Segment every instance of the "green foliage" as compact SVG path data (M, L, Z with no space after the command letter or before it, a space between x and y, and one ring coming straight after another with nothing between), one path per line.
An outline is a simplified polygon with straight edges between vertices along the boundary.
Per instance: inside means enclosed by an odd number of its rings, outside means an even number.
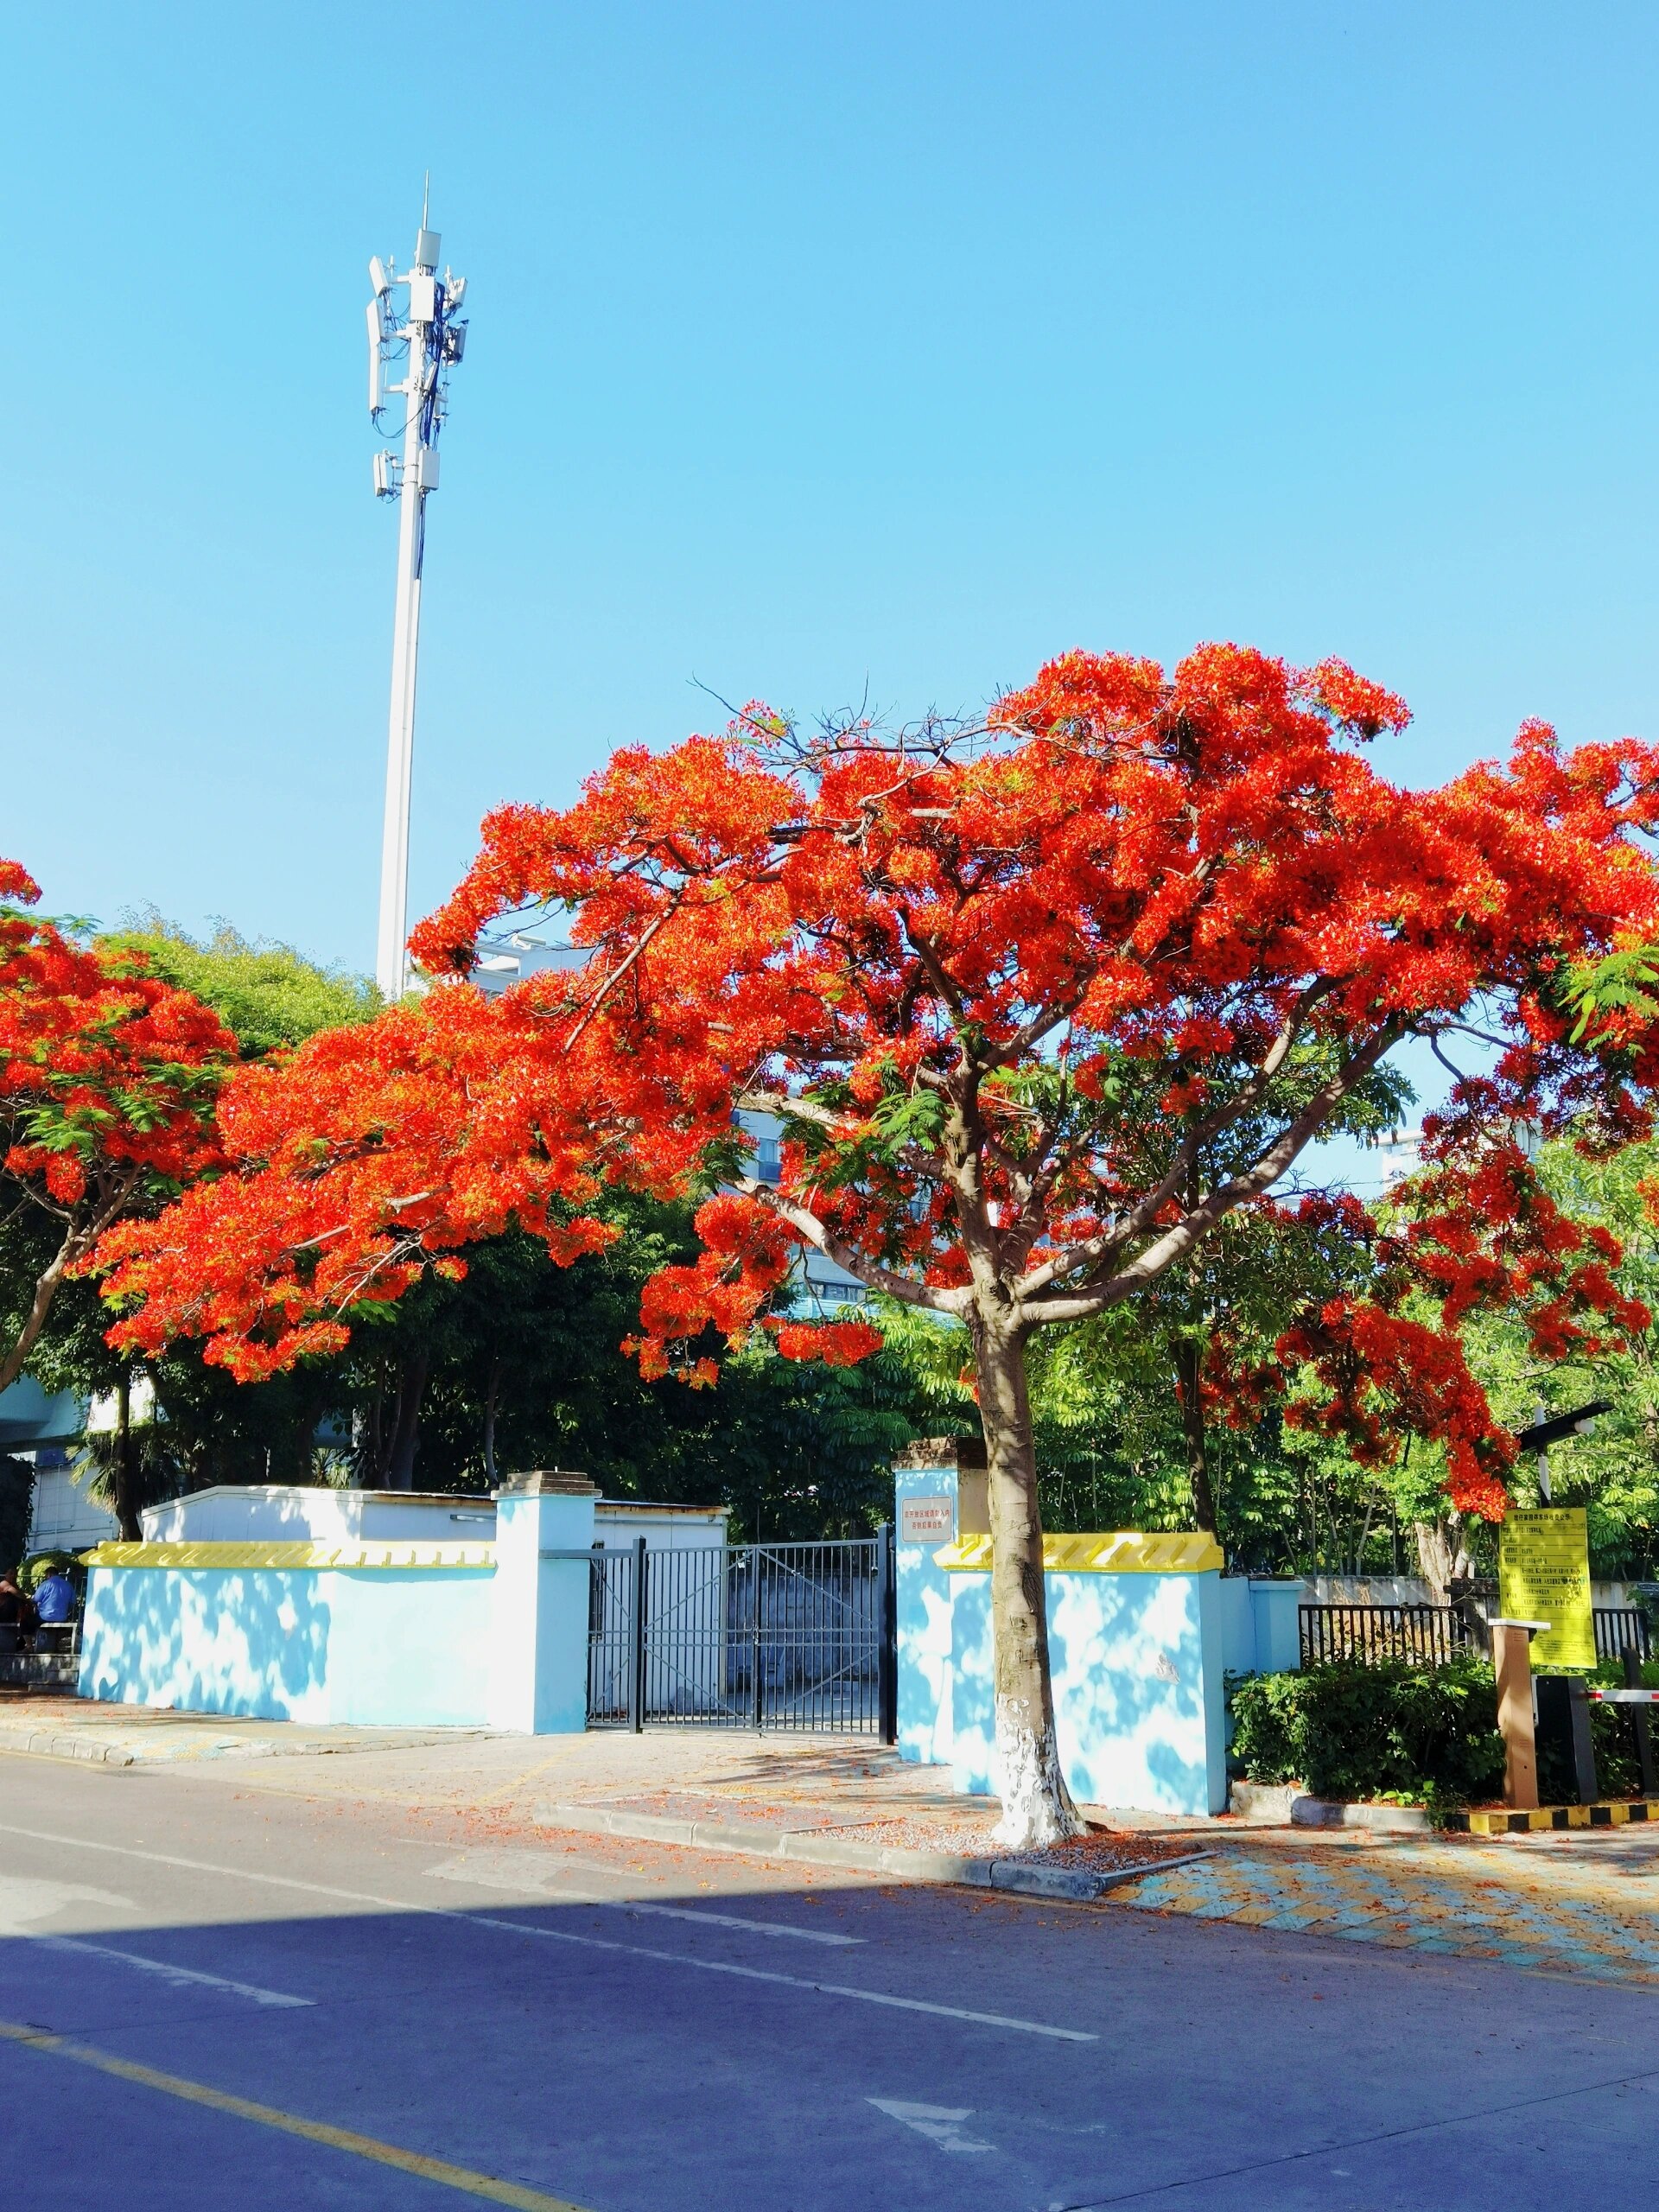
M1597 963L1575 966L1570 973L1567 995L1569 1009L1575 1016L1571 1041L1580 1043L1609 1013L1630 1015L1648 1023L1659 1014L1659 997L1655 996L1655 987L1659 985L1659 953L1650 947L1629 947L1615 950Z
M221 923L212 938L198 940L152 909L129 928L99 938L102 945L141 952L153 971L212 1006L237 1039L244 1058L257 1058L299 1043L320 1030L366 1021L381 1007L380 995L372 982L333 969L321 968L284 944L250 943L228 924Z
M26 1594L32 1595L50 1572L60 1567L79 1585L81 1578L78 1554L62 1550L48 1550L31 1554L24 1560L16 1578L20 1589Z
M1440 1806L1477 1802L1501 1787L1504 1751L1497 1732L1496 1686L1490 1664L1466 1660L1446 1667L1339 1661L1297 1672L1231 1679L1228 1687L1234 1722L1231 1757L1236 1770L1254 1782L1300 1783L1313 1796L1365 1802L1387 1794Z
M1470 1363L1502 1422L1518 1428L1535 1420L1540 1404L1550 1414L1565 1412L1593 1398L1610 1398L1615 1407L1586 1436L1568 1438L1549 1452L1553 1503L1587 1508L1592 1569L1599 1578L1652 1579L1659 1570L1659 1342L1651 1330L1629 1348L1598 1358L1545 1365L1532 1353L1525 1329L1510 1314L1499 1313L1472 1318L1465 1332ZM1545 1144L1537 1161L1541 1178L1556 1201L1574 1217L1606 1227L1624 1248L1618 1278L1621 1288L1659 1313L1659 1231L1649 1214L1640 1186L1659 1173L1659 1144L1637 1144L1609 1158L1586 1156L1567 1141ZM1535 1467L1529 1459L1516 1465L1510 1484L1518 1503L1536 1503Z

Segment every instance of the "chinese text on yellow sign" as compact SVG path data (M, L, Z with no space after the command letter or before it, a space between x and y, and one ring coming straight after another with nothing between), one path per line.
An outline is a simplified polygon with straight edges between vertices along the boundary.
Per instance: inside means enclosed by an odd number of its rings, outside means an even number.
M1550 1508L1511 1511L1501 1525L1499 1542L1500 1611L1505 1618L1548 1621L1551 1628L1534 1638L1530 1654L1534 1667L1594 1668L1596 1658L1586 1514L1583 1509Z

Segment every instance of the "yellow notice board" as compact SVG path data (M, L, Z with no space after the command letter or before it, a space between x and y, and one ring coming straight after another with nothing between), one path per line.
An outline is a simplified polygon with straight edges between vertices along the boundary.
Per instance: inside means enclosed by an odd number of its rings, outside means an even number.
M1499 1592L1501 1614L1506 1618L1549 1621L1551 1629L1532 1639L1531 1657L1534 1667L1594 1668L1596 1658L1586 1511L1581 1507L1510 1510L1499 1531Z

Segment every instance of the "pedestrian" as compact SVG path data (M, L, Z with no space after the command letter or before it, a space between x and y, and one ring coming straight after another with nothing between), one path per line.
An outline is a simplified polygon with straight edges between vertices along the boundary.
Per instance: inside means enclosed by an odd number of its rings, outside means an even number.
M34 1630L37 1617L34 1603L20 1590L11 1573L0 1574L0 1652L16 1652L22 1649L24 1634Z

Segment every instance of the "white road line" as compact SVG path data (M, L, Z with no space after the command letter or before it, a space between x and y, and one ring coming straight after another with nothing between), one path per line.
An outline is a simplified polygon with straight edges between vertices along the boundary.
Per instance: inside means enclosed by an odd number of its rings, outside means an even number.
M137 1955L89 1940L48 1934L19 1934L13 1939L31 1946L91 1955L154 1974L176 1986L199 1985L221 1990L267 2007L301 2008L311 2007L315 2000L266 1988Z
M828 1947L855 1947L865 1940L838 1932L810 1929L794 1924L760 1921L713 1910L671 1906L653 1901L623 1899L572 1890L561 1882L556 1889L544 1893L550 1901L566 1898L588 1904L607 1906L629 1914L663 1916L697 1924L711 1924L777 1938L797 1940Z
M563 1869L556 1866L543 1869L543 1879L537 1880L531 1869L520 1880L505 1863L476 1864L467 1854L424 1871L428 1877L505 1890L518 1895L535 1894L550 1902L565 1901L604 1907L634 1916L652 1916L733 1929L765 1936L801 1941L828 1947L854 1947L865 1940L838 1932L804 1927L798 1924L759 1920L701 1908L683 1907L575 1889L563 1879Z
M426 1905L338 1887L78 1836L38 1831L14 1824L0 1823L0 1832L62 1847L89 1849L240 1880L291 1889L402 1914L420 1914L494 1929L523 1937L541 1938L783 1986L891 2008L947 2018L1071 2043L1091 2044L1100 2040L1095 2033L841 1985L808 1980L716 1961L527 1925L480 1914Z
M707 1960L552 1929L494 1919L484 1915L467 1914L454 1916L524 1936L611 1951L811 1992L1070 2042L1094 2043L1098 2036L1019 2018L780 1974L728 1962Z

